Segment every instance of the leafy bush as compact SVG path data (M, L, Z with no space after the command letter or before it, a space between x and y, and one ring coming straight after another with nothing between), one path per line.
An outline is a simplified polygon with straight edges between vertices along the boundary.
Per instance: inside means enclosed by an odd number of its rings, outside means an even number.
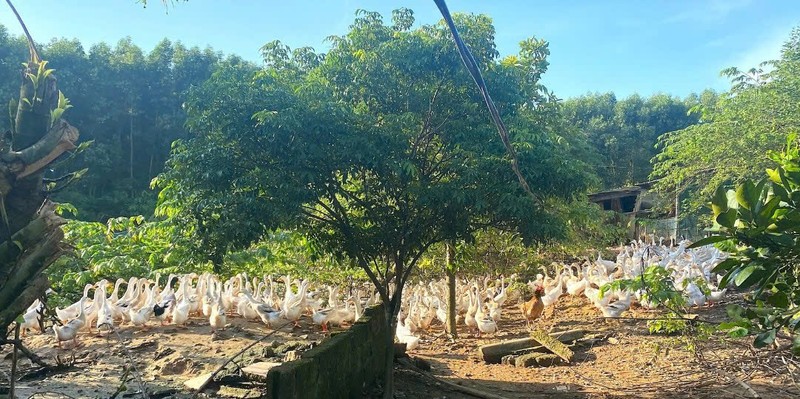
M615 290L619 291L626 290L640 293L640 301L664 305L668 310L664 318L651 320L646 323L651 334L664 334L669 335L686 331L689 325L684 317L686 301L685 297L675 289L674 282L671 276L671 271L658 265L650 265L638 278L626 279L619 279L604 285L600 288L600 294L605 295L608 291ZM698 286L705 286L705 284L698 284ZM684 281L685 286L689 281Z
M228 253L224 259L225 271L231 274L246 272L251 275L258 276L265 274L281 275L290 274L297 277L309 278L316 282L341 283L356 281L369 281L364 271L355 267L348 268L349 261L324 254L315 247L309 239L297 232L284 230L270 233L263 239L245 250Z
M640 297L642 301L650 302L656 304L661 304L671 310L676 312L681 309L686 305L686 299L674 287L674 282L671 276L671 271L658 265L650 265L638 278L626 279L619 279L604 285L600 288L600 295L604 295L611 290L637 292L641 292Z
M174 243L170 225L164 221L146 222L142 216L112 218L105 223L69 220L64 227L66 241L72 246L73 250L70 255L60 258L47 272L55 291L71 299L80 293L84 285L105 278L113 281L117 278L128 278L132 276L151 276L155 272L168 273L178 271L198 270L188 259L182 246ZM74 212L74 208L62 206L62 210Z
M746 330L758 333L754 343L755 347L763 347L772 343L781 328L796 331L800 322L800 262L800 210L800 151L796 135L791 135L788 139L784 150L779 153L771 153L770 157L778 166L767 170L768 179L755 182L748 180L738 185L735 190L717 189L711 204L716 227L713 235L697 242L694 246L712 243L724 244L731 252L731 256L716 267L713 272L724 273L720 286L731 283L742 289L755 288L752 301L746 308L730 311L731 321L724 326L731 334L740 335Z

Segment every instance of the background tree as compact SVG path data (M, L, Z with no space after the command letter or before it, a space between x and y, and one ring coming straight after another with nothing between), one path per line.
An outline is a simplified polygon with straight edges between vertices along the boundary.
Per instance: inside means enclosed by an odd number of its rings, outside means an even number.
M375 285L385 302L390 331L394 332L404 286L421 257L431 245L449 239L464 239L487 226L516 231L528 242L560 236L565 231L560 215L549 212L546 205L552 200L568 201L586 188L589 177L580 161L572 160L546 101L535 103L529 93L542 92L530 58L523 50L515 63L498 60L491 21L485 16L459 15L455 18L493 88L493 95L509 127L521 168L538 200L533 202L520 186L503 145L483 109L483 104L453 47L448 29L442 23L409 30L414 17L410 10L396 10L388 26L377 13L361 12L346 36L332 38L332 50L323 57L290 50L276 43L267 48L268 67L253 76L248 66L230 65L217 72L186 102L194 138L178 145L165 173L155 183L162 188L159 208L174 215L203 211L203 218L182 217L185 233L208 237L216 227L223 232L211 247L236 248L250 243L276 227L298 228L326 250L360 267ZM391 393L391 375L387 375L387 390Z
M659 94L646 98L634 95L619 101L613 93L603 94L591 94L564 101L562 111L567 123L575 127L593 149L592 164L602 181L602 188L611 189L646 181L652 170L651 160L658 152L656 146L659 137L668 132L685 128L697 122L697 116L687 112L694 104L688 99L684 101L667 95Z
M42 46L41 53L53 65L57 65L62 89L73 94L70 99L76 107L71 113L71 120L82 127L82 142L93 142L70 167L92 169L78 183L54 195L54 199L74 204L79 210L77 217L85 220L102 221L121 215L151 215L156 200L154 192L148 190L149 181L162 170L169 153L172 141L186 136L185 113L182 107L185 93L208 78L222 55L210 49L187 48L181 44L163 40L149 53L143 51L127 37L112 47L102 42L86 49L78 39L54 39ZM5 98L15 97L18 89L12 83L17 81L19 60L26 56L26 42L20 37L11 37L0 27L0 77L6 77L0 85L0 94ZM56 165L46 177L56 177L67 172ZM0 117L0 128L9 129L9 119Z

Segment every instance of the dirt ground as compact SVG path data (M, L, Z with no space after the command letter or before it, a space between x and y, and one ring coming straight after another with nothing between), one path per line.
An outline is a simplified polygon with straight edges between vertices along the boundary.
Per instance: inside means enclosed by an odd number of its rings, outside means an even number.
M478 358L476 348L482 345L526 336L525 322L515 306L507 306L497 334L480 338L473 337L464 329L459 331L459 340L453 343L443 335L429 334L412 354L431 363L431 373L440 379L507 398L594 398L617 397L700 398L731 398L754 397L745 386L750 387L762 398L800 398L800 391L786 368L787 359L773 352L755 352L750 349L750 339L733 341L716 336L709 339L697 341L677 336L650 335L644 320L625 319L605 321L585 297L575 298L566 296L559 299L554 317L548 308L545 312L547 318L538 321L538 327L548 331L584 329L588 332L607 334L609 338L583 350L576 350L572 364L533 368L519 368L509 365L485 364ZM398 372L400 392L405 381L409 380L407 397L418 397L419 392L426 392L426 397L473 398L408 371ZM723 321L725 317L725 303L709 308L694 309L702 320ZM633 309L622 316L633 318L651 318L659 316L657 312ZM697 346L697 354L687 347L693 343ZM745 385L736 382L737 377Z
M71 362L75 365L68 371L42 377L34 372L17 384L17 397L28 398L35 394L34 398L109 398L120 388L128 364L134 359L135 369L130 370L124 390L120 392L119 397L139 397L140 383L145 385L150 397L190 398L196 396L183 385L185 381L205 373L213 372L232 355L272 331L261 323L250 322L229 316L227 328L213 335L206 319L191 319L187 327L153 325L146 331L137 328L121 327L118 334L79 334L79 347L59 350L52 334L34 335L23 339L25 344L50 363ZM300 329L288 325L280 328L272 335L249 350L237 363L248 364L248 356L256 356L260 359L272 357L272 361L281 362L288 351L306 349L325 338L309 320L301 320ZM226 387L221 392L211 388L207 397L259 397L261 391L257 388L248 390ZM7 347L0 355L2 359L0 370L10 370L10 354ZM36 370L26 358L19 362L24 373L26 369Z
M560 298L554 316L549 308L537 327L547 330L581 329L607 337L590 347L577 350L572 364L533 368L521 368L497 364L487 365L478 359L476 348L481 345L526 336L525 324L514 303L507 306L497 334L476 338L462 328L459 341L452 342L443 335L441 326L434 326L411 356L430 366L430 372L420 373L400 365L396 366L396 398L475 398L453 389L444 381L490 393L495 398L551 398L658 397L734 398L751 397L750 387L763 398L800 397L800 393L785 365L793 363L785 353L752 351L747 340L732 341L715 338L696 342L697 354L687 349L687 340L679 336L656 336L648 333L645 321L628 319L604 321L586 299L566 297ZM186 328L153 325L148 331L122 327L117 335L82 334L82 346L71 349L58 349L51 334L28 336L24 343L49 362L73 362L74 366L68 371L50 375L39 375L26 359L20 362L21 372L29 375L16 385L19 398L108 398L119 390L119 397L135 397L141 382L152 397L186 398L195 396L182 385L186 380L214 370L229 357L271 330L260 324L229 317L230 327L213 337L206 320L196 319ZM291 349L304 350L325 338L305 317L299 328L284 327L248 351L239 363L247 364L249 355L281 361ZM261 390L238 382L227 387L210 389L204 397L260 397ZM696 309L703 320L719 321L725 317L725 305L721 304L711 308ZM0 374L10 369L10 355L8 347L0 355ZM634 318L653 318L657 313L633 310L623 316ZM119 389L131 358L136 367L128 372L124 389Z

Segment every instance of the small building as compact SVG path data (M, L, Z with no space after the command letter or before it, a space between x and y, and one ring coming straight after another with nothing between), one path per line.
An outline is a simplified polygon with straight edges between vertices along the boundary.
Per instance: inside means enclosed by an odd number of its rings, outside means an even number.
M651 190L656 181L648 181L630 186L591 194L588 196L590 201L596 203L605 210L617 212L618 216L617 220L623 226L628 228L628 239L635 239L647 236L663 237L674 240L678 234L678 228L675 201Z

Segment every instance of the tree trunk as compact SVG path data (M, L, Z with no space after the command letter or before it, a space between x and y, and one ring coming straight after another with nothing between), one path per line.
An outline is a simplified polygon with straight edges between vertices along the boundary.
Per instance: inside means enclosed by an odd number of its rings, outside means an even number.
M60 98L52 71L46 69L46 62L40 60L30 39L31 58L25 68L12 132L0 139L0 222L0 333L6 334L12 322L32 304L35 299L43 295L49 283L42 272L59 257L66 249L62 242L63 234L60 226L65 222L55 214L55 205L48 200L43 181L44 172L49 164L65 152L74 149L78 136L78 130L59 117L60 111L67 110L65 99Z
M132 181L134 177L134 153L133 130L133 112L131 111L129 115L130 128L129 133L129 156L130 170L131 188L134 185Z
M224 254L219 251L214 251L210 258L212 262L212 271L218 275L222 274L223 268L224 258Z
M386 306L385 309L388 327L388 333L386 337L385 348L386 353L385 366L386 367L384 376L383 397L385 399L394 399L394 381L393 377L394 353L394 341L397 324L397 319L396 314L392 315L391 306Z
M386 352L384 382L384 386L383 399L391 399L394 397L394 376L393 372L394 356L394 341L396 333L398 315L402 301L403 285L400 277L395 277L395 290L388 304L385 304L386 320L388 327L388 333L386 339ZM395 276L402 276L404 268L403 261L395 258ZM387 285L387 293L388 291L388 283Z
M456 313L456 268L454 260L455 256L455 249L452 241L448 240L446 243L446 270L448 291L447 310L447 331L452 339L457 339Z

